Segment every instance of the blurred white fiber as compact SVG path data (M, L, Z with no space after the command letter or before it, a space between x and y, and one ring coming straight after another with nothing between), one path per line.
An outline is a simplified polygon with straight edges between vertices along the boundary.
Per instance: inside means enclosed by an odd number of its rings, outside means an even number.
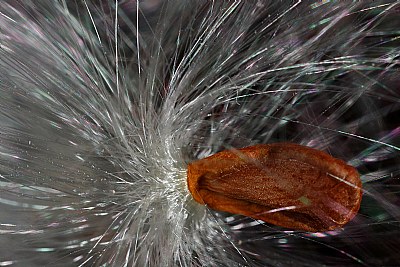
M261 1L205 1L153 0L149 1L67 0L0 0L0 266L322 266L400 266L400 45L400 1ZM194 202L186 189L186 163L228 148L282 141L288 141L320 149L345 160L360 171L365 192L360 212L354 220L341 230L321 233L308 233L284 229L241 216L215 212Z

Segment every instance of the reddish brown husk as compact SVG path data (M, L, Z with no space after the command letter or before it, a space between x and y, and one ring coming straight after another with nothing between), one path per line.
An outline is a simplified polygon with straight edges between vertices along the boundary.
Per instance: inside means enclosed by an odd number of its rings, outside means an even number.
M201 204L205 204L212 209L247 216L280 226L288 228L315 232L331 230L343 226L355 216L359 209L362 196L361 181L357 170L340 159L336 159L324 152L300 145L288 143L275 143L277 144L257 145L235 150L223 151L206 158L193 162L188 165L187 177L188 187L195 201Z

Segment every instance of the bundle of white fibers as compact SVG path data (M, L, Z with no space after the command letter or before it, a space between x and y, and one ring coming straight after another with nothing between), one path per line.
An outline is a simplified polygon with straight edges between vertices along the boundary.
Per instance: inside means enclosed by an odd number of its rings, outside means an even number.
M316 266L320 265L351 266L394 266L400 264L400 196L399 192L400 164L400 1L180 1L156 0L152 1L38 0L0 0L0 266ZM364 195L359 214L345 227L334 231L319 233L292 231L239 215L216 212L193 201L186 187L186 169L189 162L229 148L283 141L297 143L322 150L355 166L361 174Z

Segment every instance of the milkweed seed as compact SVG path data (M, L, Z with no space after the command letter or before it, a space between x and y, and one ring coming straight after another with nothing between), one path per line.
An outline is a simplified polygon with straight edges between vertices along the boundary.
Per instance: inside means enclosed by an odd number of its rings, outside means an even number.
M188 188L195 201L216 210L243 215L283 227L314 232L331 230L343 226L355 216L359 209L362 196L361 181L357 170L343 161L335 158L322 151L291 143L275 143L277 144L257 145L235 150L222 151L206 158L188 164L187 177Z

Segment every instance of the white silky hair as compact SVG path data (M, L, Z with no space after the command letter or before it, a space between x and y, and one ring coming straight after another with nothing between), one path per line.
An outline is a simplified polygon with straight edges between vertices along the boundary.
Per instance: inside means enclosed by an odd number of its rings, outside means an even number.
M400 40L399 1L155 1L29 0L24 1L2 0L0 4L0 266L247 266L396 265L398 258L400 241L395 238L399 233L400 121L400 77L399 72ZM364 197L359 215L344 228L325 233L306 233L281 228L248 218L214 211L193 201L186 187L186 167L189 162L226 149L281 141L297 143L323 150L348 162L359 170L363 181Z

